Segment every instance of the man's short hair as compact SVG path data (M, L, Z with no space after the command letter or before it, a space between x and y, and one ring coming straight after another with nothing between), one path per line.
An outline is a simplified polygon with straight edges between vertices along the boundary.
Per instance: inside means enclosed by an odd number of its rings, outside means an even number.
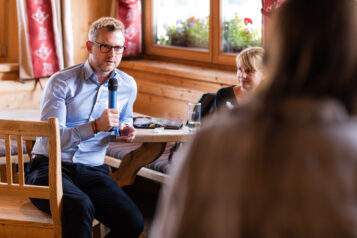
M101 17L101 18L92 23L91 27L90 28L88 36L90 41L95 41L96 38L99 30L103 30L110 31L110 32L120 30L123 34L125 38L125 27L123 23L117 19L110 17Z

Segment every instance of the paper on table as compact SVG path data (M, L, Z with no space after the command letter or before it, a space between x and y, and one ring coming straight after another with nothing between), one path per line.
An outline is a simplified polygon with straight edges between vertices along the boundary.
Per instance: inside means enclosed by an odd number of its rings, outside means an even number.
M182 119L178 118L166 118L146 117L135 117L134 120L134 127L138 128L155 129L153 128L163 127L166 129L180 129L182 126Z

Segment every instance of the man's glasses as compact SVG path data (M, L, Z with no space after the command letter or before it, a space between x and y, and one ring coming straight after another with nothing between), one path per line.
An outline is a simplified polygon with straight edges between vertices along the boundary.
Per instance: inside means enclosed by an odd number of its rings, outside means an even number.
M102 44L95 41L90 41L93 43L97 45L99 45L100 49L100 52L103 53L108 53L113 49L116 54L119 54L123 52L126 48L123 44L123 46L113 46L105 44Z

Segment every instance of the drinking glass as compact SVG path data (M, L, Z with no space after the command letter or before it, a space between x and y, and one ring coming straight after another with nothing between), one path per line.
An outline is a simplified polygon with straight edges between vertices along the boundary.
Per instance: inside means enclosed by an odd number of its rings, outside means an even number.
M192 102L188 103L188 126L189 130L191 133L195 133L200 127L201 125L201 103L190 103Z

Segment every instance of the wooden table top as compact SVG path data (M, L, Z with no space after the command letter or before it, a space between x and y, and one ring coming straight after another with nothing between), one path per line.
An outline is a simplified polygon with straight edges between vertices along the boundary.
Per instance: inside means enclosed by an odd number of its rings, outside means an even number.
M178 130L156 128L158 129L137 129L136 139L132 142L181 142L188 141L192 137L192 133L189 132L187 127L184 126L183 128ZM35 121L40 121L40 110L31 110L25 109L23 110L0 110L0 119L12 120ZM143 115L139 114L133 113L136 115Z

